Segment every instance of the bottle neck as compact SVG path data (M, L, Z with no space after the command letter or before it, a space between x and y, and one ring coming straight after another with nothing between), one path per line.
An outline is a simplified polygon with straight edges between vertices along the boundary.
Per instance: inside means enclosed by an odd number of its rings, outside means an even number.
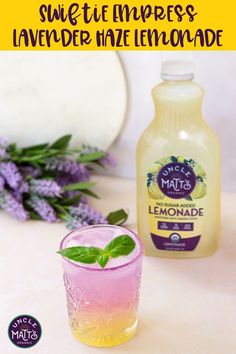
M156 114L156 118L158 122L158 124L170 130L177 130L189 125L202 119L201 110L202 101L203 97L203 90L197 85L190 80L186 81L165 81L153 89L152 95L153 95L154 102Z

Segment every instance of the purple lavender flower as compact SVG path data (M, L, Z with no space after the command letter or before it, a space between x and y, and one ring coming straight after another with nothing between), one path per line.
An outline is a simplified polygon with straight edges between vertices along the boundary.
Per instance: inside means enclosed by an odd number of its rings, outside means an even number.
M32 208L42 219L43 220L52 223L59 221L56 215L55 211L48 202L44 199L37 196L33 196L28 202L29 204Z
M25 178L29 177L34 178L39 178L37 177L41 176L42 172L40 168L39 167L35 167L28 165L30 166L21 166L19 169L23 177Z
M9 155L6 150L6 149L0 147L0 158L1 160L5 160L9 159Z
M11 195L12 193L12 196L18 201L16 202L22 203L23 201L23 194L18 190L12 190Z
M68 173L62 173L64 172L60 173L55 177L55 181L57 182L59 186L63 187L70 184L76 183L76 180L74 179L74 175L72 175ZM64 192L64 197L67 198L72 198L79 194L78 191L66 191L68 192Z
M70 207L69 210L70 215L66 218L66 224L67 228L74 230L83 226L99 224L108 224L108 222L106 218L99 212L94 209L83 203L80 203L79 206L75 207Z
M64 194L65 196L65 197L70 199L76 197L76 196L80 196L80 202L84 204L87 204L88 203L88 199L87 196L86 196L82 194L80 193L82 192L76 191L68 191Z
M66 219L66 227L72 230L78 229L84 226L88 226L88 223L82 220L82 218L69 216Z
M0 139L0 159L5 160L3 159L8 159L9 157L9 155L7 151L8 145L8 140L6 138L2 137Z
M29 186L27 182L23 181L21 185L18 189L14 190L11 191L11 193L16 200L20 203L24 202L23 201L23 193L27 193L29 190Z
M73 175L75 179L79 182L85 182L89 181L90 177L91 177L91 173L90 172L86 166L82 164L78 164L78 171Z
M52 180L42 179L32 179L30 182L30 191L41 196L50 197L60 197L63 191L63 189L58 184L58 183Z
M57 173L59 174L55 177L55 181L58 183L59 186L63 187L69 184L75 183L73 177L74 176L68 173L65 173L61 172L63 173Z
M80 164L78 164L78 170L77 172L73 174L67 173L63 173L63 172L58 174L55 179L58 184L62 187L63 187L67 185L75 183L88 181L90 178L90 171L84 165ZM87 203L87 197L83 195L78 191L68 191L64 193L65 198L72 198L78 195L81 195L81 202L86 203Z
M117 161L113 156L111 153L106 153L106 155L102 158L100 160L101 163L106 166L116 167L117 163Z
M75 183L88 181L90 178L90 172L87 167L81 164L78 164L78 171L73 174L62 172L57 175L55 179L58 184L63 187L64 186Z
M90 177L91 177L91 173L90 172L86 166L82 164L78 164L78 170L74 175L74 179L75 177L76 181L80 182L84 182L89 181Z
M28 193L29 191L29 184L25 181L23 181L19 187L18 190L20 193Z
M22 176L19 171L18 168L15 163L11 162L0 162L0 174L5 180L9 186L13 189L18 189L21 184L22 184L23 180Z
M8 139L5 137L0 137L0 147L5 148L7 148L9 143Z
M0 176L0 191L1 193L4 189L5 183L4 179Z
M51 157L53 158L48 158L46 162L46 168L44 169L48 170L64 172L72 174L76 173L78 170L78 163L72 159L71 158L57 157Z
M21 221L26 221L29 217L29 216L28 212L24 209L23 205L16 200L9 192L3 191L0 195L0 207L6 211L8 213L13 216L17 218Z
M88 225L101 224L107 224L108 222L106 218L99 212L93 208L86 204L82 203L81 202L78 206L69 208L69 212L72 218L73 218L80 221L80 222L84 222Z
M87 196L81 194L80 201L81 203L86 204L88 203L88 199Z

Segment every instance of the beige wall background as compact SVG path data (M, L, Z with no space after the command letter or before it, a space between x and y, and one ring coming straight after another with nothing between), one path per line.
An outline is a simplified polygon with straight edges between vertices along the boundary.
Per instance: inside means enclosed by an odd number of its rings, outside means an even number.
M150 91L160 80L160 67L162 60L173 59L189 59L194 61L196 69L195 81L202 85L205 90L205 95L203 107L203 112L205 119L218 136L221 142L222 152L222 187L224 191L232 191L236 192L236 138L235 134L236 130L236 52L227 51L219 52L215 51L203 52L169 52L148 51L144 52L120 52L120 56L126 73L128 86L129 101L126 119L121 133L118 138L112 146L111 151L118 157L119 163L113 174L130 178L135 178L135 149L139 136L152 119L154 113L153 104Z

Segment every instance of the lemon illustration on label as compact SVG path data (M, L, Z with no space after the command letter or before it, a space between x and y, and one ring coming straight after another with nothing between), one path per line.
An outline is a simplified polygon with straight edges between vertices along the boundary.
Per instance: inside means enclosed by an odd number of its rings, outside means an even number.
M154 174L158 173L162 166L159 162L156 162L152 164L149 170L149 172Z
M197 176L202 178L206 178L206 174L204 170L200 165L201 164L195 163L195 167L194 165L193 169L196 175Z
M166 193L162 190L166 188L173 188L173 193L169 196L172 198L176 198L177 192L181 186L185 186L185 188L190 185L191 180L189 176L193 173L194 185L195 183L194 189L190 190L188 195L182 193L184 199L189 200L200 199L204 197L207 193L207 178L206 173L202 166L194 160L180 155L178 156L169 156L162 158L151 165L147 174L147 186L148 194L151 199L160 199L164 198ZM173 173L174 167L175 169L174 176L173 180L168 179L168 174ZM168 165L168 169L163 172L164 166ZM181 185L177 183L182 177ZM159 186L160 181L163 185L164 184L163 188ZM182 169L181 171L178 164L182 164ZM160 175L165 172L165 176ZM186 169L190 169L188 173ZM181 173L186 175L181 176ZM167 180L163 181L162 180L167 178ZM178 198L182 198L179 195Z
M207 187L205 183L203 182L199 182L199 180L196 184L196 185L192 193L191 192L191 197L194 199L199 199L204 197L205 196L207 191Z
M178 156L177 158L177 162L184 163L185 159L183 156Z
M161 199L165 196L164 195L161 191L159 187L155 181L153 181L148 187L148 193L150 198L153 199Z

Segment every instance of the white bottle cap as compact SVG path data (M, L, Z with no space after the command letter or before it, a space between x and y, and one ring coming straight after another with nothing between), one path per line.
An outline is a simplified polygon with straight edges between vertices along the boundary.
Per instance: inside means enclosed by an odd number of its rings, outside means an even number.
M171 60L170 61L166 61L162 63L161 74L161 78L164 80L178 81L191 80L194 78L194 66L193 62L189 61L185 61Z

